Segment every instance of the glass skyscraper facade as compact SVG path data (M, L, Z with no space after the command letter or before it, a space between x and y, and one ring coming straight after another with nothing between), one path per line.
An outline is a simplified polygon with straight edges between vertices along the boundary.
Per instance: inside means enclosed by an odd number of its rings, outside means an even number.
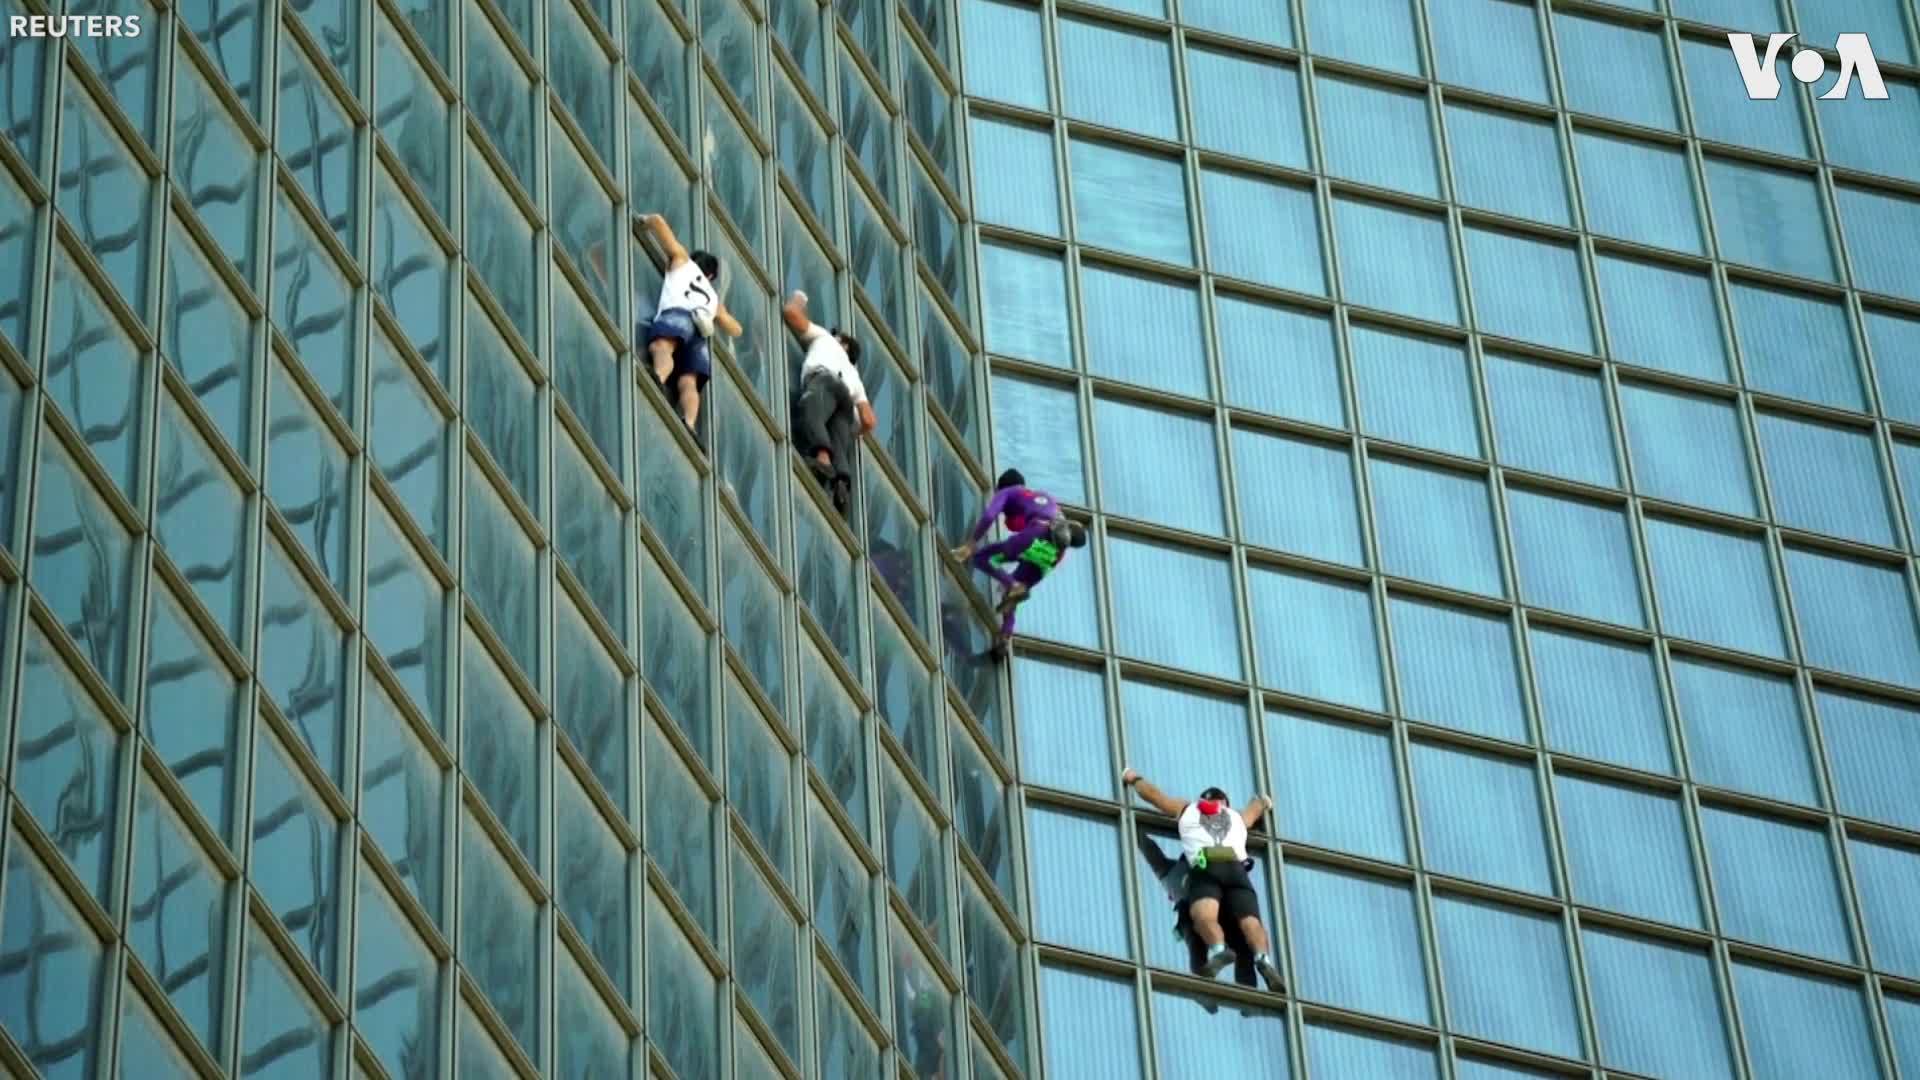
M9 38L0 52L0 738L7 802L0 862L0 1070L57 1077L1315 1077L1920 1077L1920 220L1920 15L1909 0L219 0L0 0L0 15L141 15L138 37ZM1152 861L1174 851L1168 820L1127 799L1127 764L1182 799L1209 785L1276 798L1253 854L1288 994L1193 978ZM879 419L844 520L817 488L788 435L799 364L776 307L792 287L865 344L863 375ZM1058 496L1093 534L1026 604L1011 661L990 661L991 595L946 560L1005 466ZM723 293L747 332L720 347L697 437L651 384L643 341L664 261L637 221L648 210L724 260ZM1810 86L1779 56L1780 97L1749 101L1726 31L1793 32L1828 61ZM1890 97L1818 99L1839 78L1838 33L1867 33Z

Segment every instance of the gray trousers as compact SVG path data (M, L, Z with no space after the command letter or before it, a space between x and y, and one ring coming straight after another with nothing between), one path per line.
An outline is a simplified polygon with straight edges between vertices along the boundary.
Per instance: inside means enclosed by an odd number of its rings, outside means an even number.
M794 437L804 456L812 457L821 447L827 449L831 455L836 476L851 478L857 425L854 403L846 386L837 377L825 372L817 372L804 380L795 412Z

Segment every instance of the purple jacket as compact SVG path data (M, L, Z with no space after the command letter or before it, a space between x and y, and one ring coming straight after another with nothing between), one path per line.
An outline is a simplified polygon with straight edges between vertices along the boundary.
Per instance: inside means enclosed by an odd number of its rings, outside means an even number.
M1059 505L1050 495L1027 487L1008 487L997 491L979 518L970 536L970 541L977 543L991 527L995 519L1005 516L1005 525L1009 532L1018 533L1033 525L1049 522L1059 516Z

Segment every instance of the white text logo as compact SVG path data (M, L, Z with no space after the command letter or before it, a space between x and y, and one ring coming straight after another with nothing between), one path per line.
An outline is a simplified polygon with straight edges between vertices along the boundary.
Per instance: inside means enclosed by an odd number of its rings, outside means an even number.
M1756 100L1774 100L1779 93L1780 83L1774 69L1780 49L1796 37L1792 33L1770 34L1764 58L1757 55L1753 34L1729 33L1728 38L1749 98ZM1863 96L1868 99L1885 100L1888 96L1866 34L1858 33L1839 34L1835 45L1841 61L1840 74L1834 86L1819 96L1823 99L1847 98L1855 72L1859 75ZM1790 66L1793 77L1803 84L1813 84L1823 77L1827 68L1825 56L1817 52L1803 49L1795 54Z
M141 33L141 17L136 14L124 16L37 16L10 15L8 21L8 32L11 37L47 38L82 37L139 37Z

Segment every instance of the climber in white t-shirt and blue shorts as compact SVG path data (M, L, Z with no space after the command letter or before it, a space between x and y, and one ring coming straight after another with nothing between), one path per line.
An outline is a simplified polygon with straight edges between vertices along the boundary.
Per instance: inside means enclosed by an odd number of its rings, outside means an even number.
M718 258L709 252L685 250L662 215L648 214L641 219L669 259L654 317L638 334L645 340L656 383L669 399L678 402L688 432L695 435L704 388L712 374L709 340L716 326L731 337L739 337L744 330L720 300L717 286L721 269Z

